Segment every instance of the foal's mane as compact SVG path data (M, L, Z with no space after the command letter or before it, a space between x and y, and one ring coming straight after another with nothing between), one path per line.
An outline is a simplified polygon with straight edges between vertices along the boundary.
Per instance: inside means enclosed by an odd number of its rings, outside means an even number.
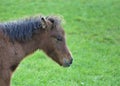
M10 37L10 38L13 42L14 40L21 41L29 40L32 36L36 30L41 29L42 25L41 22L41 18L43 17L40 16L38 17L32 17L28 18L15 21L11 21L3 23L0 24L0 28L2 28L3 32Z
M11 21L3 23L0 23L0 29L1 27L4 33L5 34L10 37L11 40L13 41L17 40L18 41L25 41L31 39L34 33L39 30L42 29L42 25L41 18L44 18L41 16L35 16L37 17L32 17L28 18L15 21ZM54 22L53 25L55 26L60 24L60 19L57 17L53 16L49 16L47 17L46 18L46 19L52 22Z

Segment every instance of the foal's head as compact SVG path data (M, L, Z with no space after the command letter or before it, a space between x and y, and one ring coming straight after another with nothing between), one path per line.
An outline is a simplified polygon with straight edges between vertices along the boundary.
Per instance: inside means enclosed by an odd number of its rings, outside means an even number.
M68 48L67 48L65 36L65 33L60 23L61 23L59 19L55 17L46 17L48 18L44 18L40 19L42 20L42 25L45 30L44 40L44 44L43 48L42 48L44 52L56 62L60 65L64 67L68 67L72 64L72 60L73 60L70 52Z

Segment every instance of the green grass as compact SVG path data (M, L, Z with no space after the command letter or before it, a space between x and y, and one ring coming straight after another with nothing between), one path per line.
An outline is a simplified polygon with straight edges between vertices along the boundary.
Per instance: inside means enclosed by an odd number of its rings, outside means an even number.
M12 86L120 86L120 1L118 0L33 0L0 0L0 21L5 21L9 20L18 19L22 17L34 15L38 14L49 15L59 15L63 16L66 23L64 24L63 25L65 29L67 36L67 43L73 55L74 59L74 61L71 67L67 68L65 68L61 67L54 62L46 56L43 52L39 51L39 50L32 55L27 58L23 60L17 69L12 78Z

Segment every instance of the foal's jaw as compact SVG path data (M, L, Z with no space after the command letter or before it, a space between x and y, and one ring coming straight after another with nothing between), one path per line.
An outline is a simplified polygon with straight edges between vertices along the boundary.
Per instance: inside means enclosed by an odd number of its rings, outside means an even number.
M59 59L61 60L54 60L61 66L66 67L70 67L73 61L73 58L71 57L67 57L69 58L64 57L64 58Z
M72 65L73 59L72 57L65 58L67 57L61 58L52 56L54 55L50 56L49 55L47 56L51 57L51 59L61 66L66 67L70 67L71 63Z

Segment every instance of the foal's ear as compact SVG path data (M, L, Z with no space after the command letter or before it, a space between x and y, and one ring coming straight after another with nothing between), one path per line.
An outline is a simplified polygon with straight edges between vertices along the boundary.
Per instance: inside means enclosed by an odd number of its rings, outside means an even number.
M48 18L49 21L53 24L54 24L54 19L52 18Z
M45 18L43 16L41 19L42 27L43 29L47 28L47 22Z
M50 17L46 18L52 23L52 30L55 26L55 20L52 18L48 18Z

